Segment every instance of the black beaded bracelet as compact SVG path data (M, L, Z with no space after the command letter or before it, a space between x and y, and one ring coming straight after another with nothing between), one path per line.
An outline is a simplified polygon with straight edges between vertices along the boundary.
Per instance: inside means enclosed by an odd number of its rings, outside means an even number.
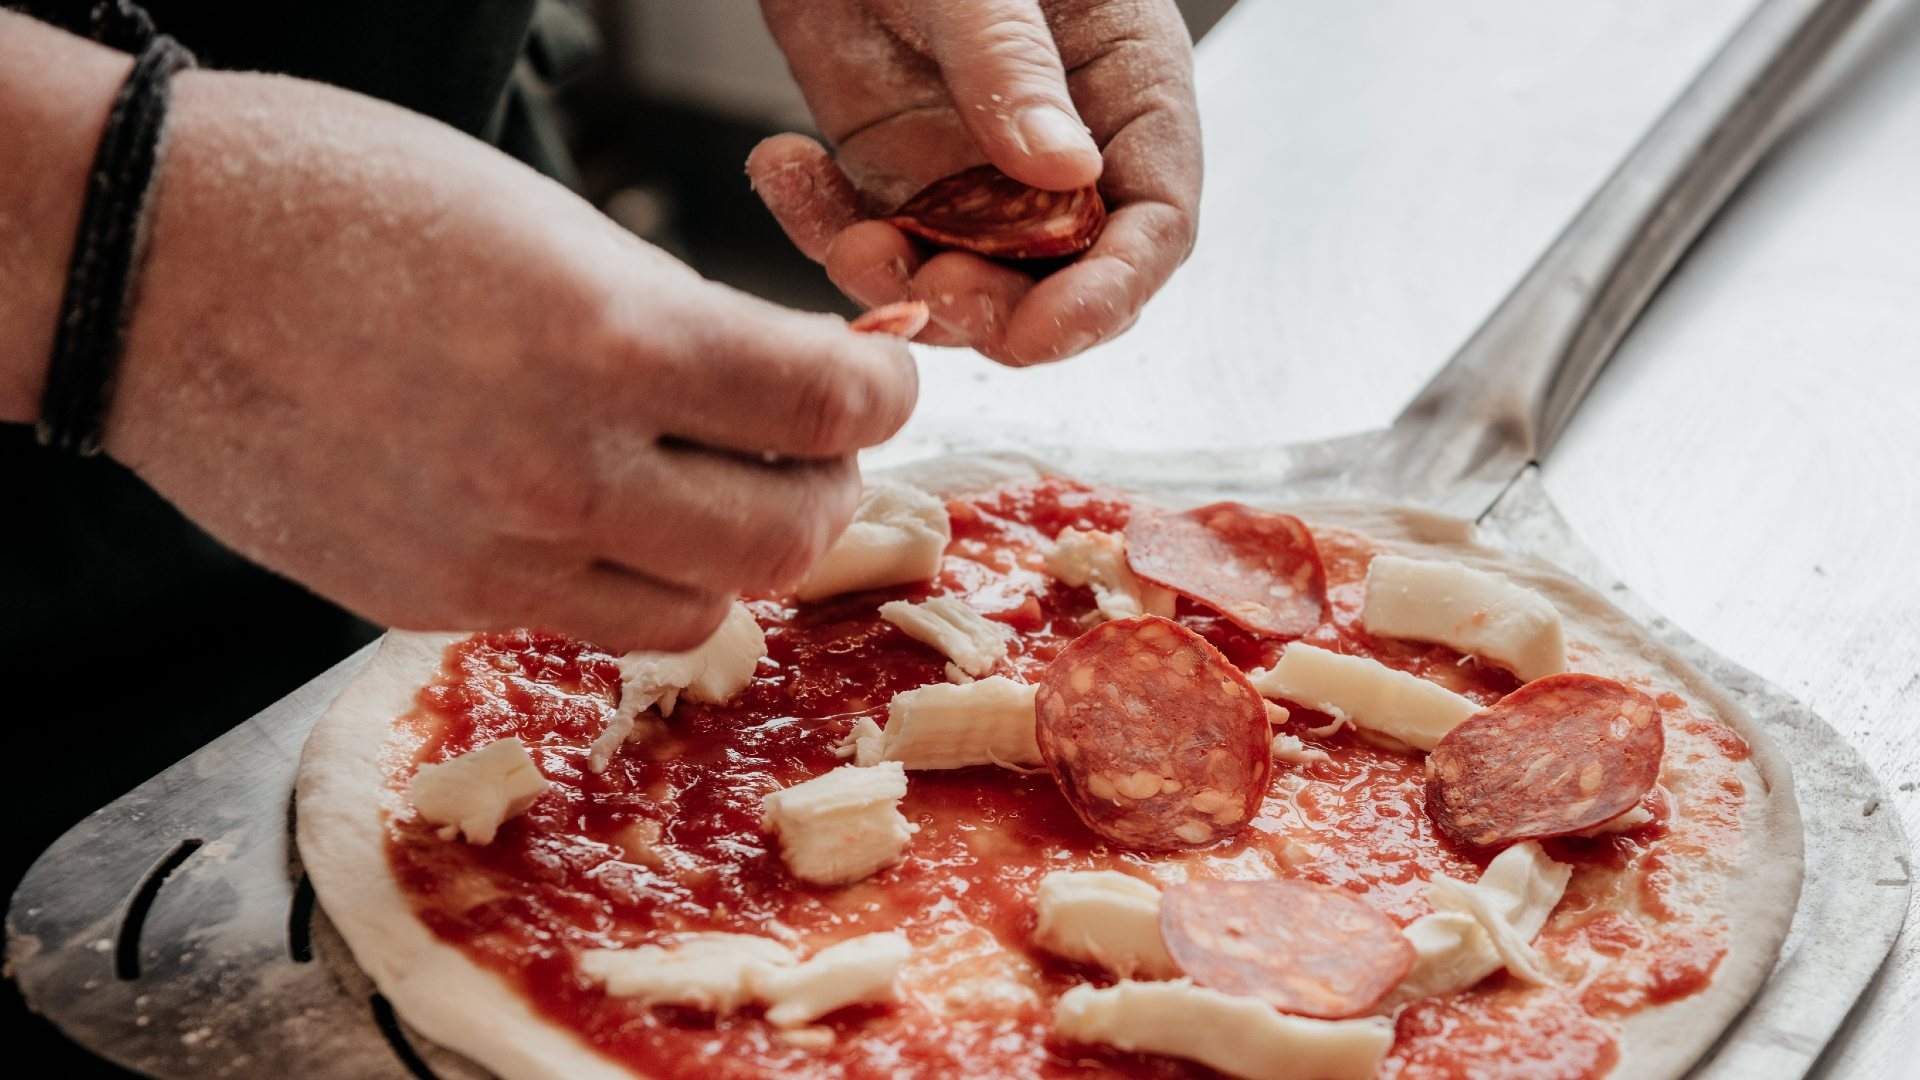
M167 110L171 75L194 64L193 55L171 37L157 33L146 40L130 73L115 98L92 166L56 326L37 433L40 444L88 457L99 452L114 378L124 348L126 327L137 279L143 238L142 214L155 173L159 141Z

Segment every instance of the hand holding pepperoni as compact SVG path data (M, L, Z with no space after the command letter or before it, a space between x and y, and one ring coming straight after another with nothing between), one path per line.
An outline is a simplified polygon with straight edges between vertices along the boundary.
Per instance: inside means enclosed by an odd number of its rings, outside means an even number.
M1004 364L1027 365L1068 357L1123 331L1188 254L1193 243L1201 176L1200 138L1192 88L1190 44L1171 0L1136 0L1098 4L1077 0L763 0L764 12L836 157L803 135L778 135L757 147L747 165L755 187L792 239L849 297L869 307L915 298L929 304L933 323L919 339L934 344L969 345ZM958 250L931 254L881 217L933 182L985 162L1026 185L1061 192L1097 183L1110 215L1093 247L1037 281L1031 270Z

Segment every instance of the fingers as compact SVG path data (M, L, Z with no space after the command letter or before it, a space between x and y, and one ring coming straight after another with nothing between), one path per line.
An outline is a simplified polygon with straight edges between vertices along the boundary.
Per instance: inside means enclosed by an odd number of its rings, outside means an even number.
M824 262L834 236L861 219L859 199L850 181L820 144L803 135L788 133L771 137L758 144L748 158L747 169L752 189L757 193L797 248L815 263Z
M1064 269L1038 282L1012 312L1003 336L987 354L1012 366L1025 366L1068 358L1112 337L1132 325L1146 301L1166 282L1191 246L1191 227L1185 214L1165 203L1134 203L1115 213L1093 248Z
M832 239L824 263L830 279L850 298L868 308L909 299L909 283L921 264L919 252L905 234L890 224L876 220L856 224Z
M361 611L384 626L423 631L502 631L532 626L580 638L617 652L641 649L680 651L704 642L724 617L734 594L683 588L626 567L565 552L540 543L499 539L396 579L413 584L414 595L396 595L392 589ZM385 603L396 603L396 610L384 610Z
M616 565L596 563L579 568L562 586L562 601L554 607L555 617L570 620L577 628L571 633L617 654L635 650L684 651L697 647L714 633L726 616L733 602L732 593L703 593L665 586L640 573Z
M503 571L489 590L490 616L468 620L458 625L502 629L532 625L584 639L616 653L637 650L685 651L705 641L724 619L732 600L732 594L691 590L662 582L646 574L605 562L558 564L544 571L530 565Z
M964 252L945 252L929 260L914 277L910 285L911 295L929 304L930 324L943 333L945 343L971 346L991 356L1002 347L1009 316L1034 284L1033 278L1018 269Z
M1062 190L1089 185L1099 177L1102 166L1099 150L1076 111L1056 43L1036 0L943 0L917 7L919 23L963 124L988 159L1008 175L1035 187Z
M620 404L650 418L658 433L719 449L820 459L836 458L887 440L906 422L917 395L917 372L905 344L888 336L855 334L836 316L798 313L718 286L703 285L698 296L681 300L678 340L645 363L663 374L623 388Z
M684 445L664 445L633 452L599 453L607 487L584 529L580 544L592 555L612 563L638 568L656 579L692 590L728 594L776 591L797 582L851 519L862 489L858 470L851 456L825 461L762 461Z

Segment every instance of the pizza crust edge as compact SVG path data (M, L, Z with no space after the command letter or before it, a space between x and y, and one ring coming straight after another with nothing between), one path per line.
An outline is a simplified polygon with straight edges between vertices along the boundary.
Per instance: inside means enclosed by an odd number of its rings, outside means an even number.
M300 854L320 901L358 962L408 1025L509 1080L544 1080L549 1077L630 1080L635 1074L534 1013L517 988L432 936L401 893L385 856L385 814L401 797L387 786L384 765L394 718L413 710L417 691L436 677L445 647L461 635L389 632L368 664L317 723L303 750L296 787L296 836ZM1319 502L1279 506L1308 520L1360 531L1399 553L1453 559L1502 573L1551 597L1577 635L1605 649L1624 669L1609 674L1656 674L1734 729L1751 749L1742 834L1742 846L1717 884L1718 912L1728 924L1727 952L1705 990L1665 1005L1646 1008L1621 1019L1620 1055L1613 1076L1679 1076L1706 1052L1766 981L1791 924L1803 875L1803 833L1787 761L1769 735L1708 679L1593 590L1544 562L1477 544L1465 520L1415 509L1355 503ZM873 477L906 481L947 498L1045 474L1045 465L1015 456L948 457L886 470Z

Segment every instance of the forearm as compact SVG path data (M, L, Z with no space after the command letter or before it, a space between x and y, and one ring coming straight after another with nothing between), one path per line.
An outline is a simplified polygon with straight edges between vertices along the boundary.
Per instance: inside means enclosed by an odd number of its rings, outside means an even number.
M0 422L31 422L37 414L59 306L92 160L112 99L132 63L127 56L14 13L0 10Z

